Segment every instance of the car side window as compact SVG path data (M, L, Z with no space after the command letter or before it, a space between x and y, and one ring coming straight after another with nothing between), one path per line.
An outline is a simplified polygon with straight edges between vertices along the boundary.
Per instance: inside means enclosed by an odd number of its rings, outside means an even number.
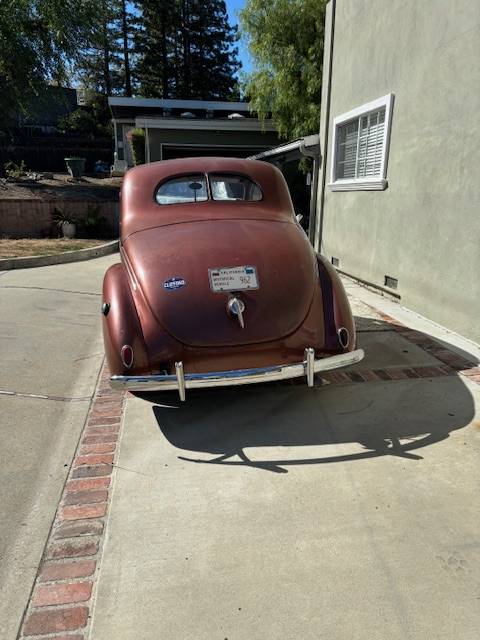
M212 196L213 200L257 201L262 200L263 195L259 186L247 177L239 175L230 175L210 174L209 177Z
M183 203L203 202L208 199L206 179L204 175L199 174L177 177L166 181L159 186L155 195L157 203L163 205Z

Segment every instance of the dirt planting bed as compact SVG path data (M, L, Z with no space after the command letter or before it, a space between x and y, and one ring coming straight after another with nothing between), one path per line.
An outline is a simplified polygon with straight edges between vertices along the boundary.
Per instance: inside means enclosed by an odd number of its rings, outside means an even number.
M52 255L94 247L105 243L105 240L77 239L68 239L62 238L60 239L17 239L13 240L9 239L0 239L0 258L7 258Z

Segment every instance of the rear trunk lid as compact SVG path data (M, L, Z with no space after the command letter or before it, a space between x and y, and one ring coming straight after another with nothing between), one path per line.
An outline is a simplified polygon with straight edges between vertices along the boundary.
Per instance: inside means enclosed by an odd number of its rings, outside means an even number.
M140 287L153 315L167 332L184 344L197 347L237 346L278 340L296 330L302 323L310 307L316 282L316 262L312 248L305 235L295 223L239 219L190 222L164 226L139 232L128 237L123 247ZM259 288L230 293L213 291L209 270L243 266L255 267ZM227 305L233 294L245 304L243 330L237 317L228 312Z

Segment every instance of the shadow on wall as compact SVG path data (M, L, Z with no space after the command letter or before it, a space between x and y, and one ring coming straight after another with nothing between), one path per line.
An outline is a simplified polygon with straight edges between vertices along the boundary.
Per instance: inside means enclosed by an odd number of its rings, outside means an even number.
M187 391L187 402L173 409L167 405L177 404L177 397L172 393L139 395L154 403L153 412L163 434L173 446L196 455L181 453L178 458L195 463L253 467L279 473L287 473L289 466L320 464L361 460L389 455L401 457L409 461L423 460L418 450L448 438L450 433L469 424L474 417L474 405L471 393L459 375L447 375L437 378L420 378L383 382L320 386L310 389L297 381L218 389L193 390ZM391 326L384 322L380 332L391 331ZM402 366L393 359L389 367Z

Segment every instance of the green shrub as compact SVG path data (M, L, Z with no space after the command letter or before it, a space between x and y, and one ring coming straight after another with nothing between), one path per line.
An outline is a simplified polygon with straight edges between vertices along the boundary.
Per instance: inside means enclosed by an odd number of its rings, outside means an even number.
M95 136L97 133L97 128L98 124L94 115L86 109L79 108L70 113L59 121L58 126L59 130L63 133L76 133L88 136Z
M77 216L73 212L69 212L64 209L57 207L55 207L52 214L52 218L54 223L59 227L66 223L76 224L78 221Z
M24 161L22 160L19 165L12 161L5 162L4 167L5 175L9 178L15 178L13 179L19 178L25 176L28 172L27 168Z
M140 165L145 163L145 130L140 128L136 128L131 130L127 133L127 138L132 150L132 153L135 166Z
M80 231L80 235L93 239L102 239L106 238L110 235L108 222L106 218L101 215L100 208L98 205L89 204L84 218L79 221Z
M102 123L102 115L92 108L80 107L59 120L57 127L62 133L82 135L92 139L99 137L110 137L112 133L110 123Z

